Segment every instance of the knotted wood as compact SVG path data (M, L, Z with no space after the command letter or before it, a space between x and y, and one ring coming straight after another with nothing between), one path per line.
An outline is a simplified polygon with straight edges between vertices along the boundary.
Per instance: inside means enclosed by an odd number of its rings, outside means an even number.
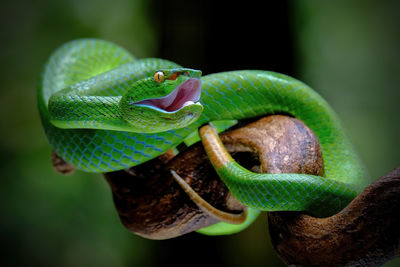
M337 214L327 218L315 218L301 212L274 212L268 214L270 235L274 246L281 259L288 265L309 266L376 266L400 255L400 166L387 175L377 180L368 187L344 209ZM104 173L111 187L116 208L124 226L134 233L150 239L165 239L185 234L216 222L205 214L191 201L174 181L168 170L173 169L182 176L191 187L210 203L221 210L239 213L243 206L235 200L215 173L200 144L196 144L176 156L170 152L143 164L125 171ZM221 135L224 144L238 162L247 168L257 172L282 173L287 172L323 175L323 164L320 147L314 134L299 120L285 116L276 115L263 118L238 129L230 131ZM71 172L69 166L64 168L57 157L53 157L56 168L65 173Z
M169 170L173 169L202 197L213 206L219 209L230 212L240 212L244 207L237 202L217 175L207 157L200 142L174 157L172 153L167 153L160 157L125 171L112 172L104 174L113 191L114 202L123 224L134 233L150 239L163 239L170 238L187 233L217 222L216 220L203 213L188 197L173 179ZM298 173L323 174L323 166L320 146L313 132L297 119L285 116L276 115L263 118L244 127L229 131L221 135L221 139L228 150L240 164L256 172L281 173Z
M304 214L293 212L279 212L269 213L269 228L273 245L283 261L290 265L315 266L377 266L400 255L400 166L393 171L377 180L369 186L345 208L337 214L327 218L315 218Z

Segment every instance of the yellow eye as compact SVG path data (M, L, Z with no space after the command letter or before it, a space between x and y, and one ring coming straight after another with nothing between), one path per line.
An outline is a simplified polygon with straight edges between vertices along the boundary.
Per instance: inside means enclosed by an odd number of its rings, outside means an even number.
M158 83L162 83L164 81L165 77L163 72L161 71L159 71L155 73L154 77L154 81Z

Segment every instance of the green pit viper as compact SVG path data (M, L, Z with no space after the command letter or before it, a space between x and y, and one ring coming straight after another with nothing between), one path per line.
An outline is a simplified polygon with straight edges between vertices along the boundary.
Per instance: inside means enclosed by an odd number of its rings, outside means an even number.
M192 143L200 138L197 133L199 128L207 123L234 122L270 114L288 114L301 120L317 134L322 150L325 173L324 177L300 174L256 174L245 169L235 162L218 143L205 145L205 149L219 176L238 200L249 207L247 219L238 226L223 222L201 229L203 234L228 234L242 230L254 221L260 211L306 211L318 216L326 216L338 211L350 202L363 188L367 180L366 171L345 134L337 116L324 99L304 83L285 75L273 72L253 70L233 71L201 76L201 72L181 66L170 61L156 58L136 59L123 48L110 42L94 39L81 39L66 43L53 53L44 68L38 90L38 105L44 130L51 145L58 155L78 169L89 172L105 172L123 169L140 164L156 157L183 142ZM214 135L211 127L201 133L203 141Z

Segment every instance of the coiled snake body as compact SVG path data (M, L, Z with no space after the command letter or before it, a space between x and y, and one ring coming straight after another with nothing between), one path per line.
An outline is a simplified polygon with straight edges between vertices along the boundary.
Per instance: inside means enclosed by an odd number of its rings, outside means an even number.
M122 169L142 163L155 157L176 146L201 126L212 121L237 120L278 113L289 114L301 120L314 131L320 142L324 159L325 177L297 174L255 174L244 169L230 158L223 158L219 161L209 156L217 172L238 200L257 210L305 210L318 215L326 215L339 210L351 200L363 187L366 180L366 173L343 130L336 115L323 98L302 82L282 74L264 71L236 71L220 73L200 77L200 72L182 67L172 62L159 59L137 60L123 48L106 41L90 39L83 39L67 43L53 53L45 67L38 91L38 103L43 126L53 149L65 160L81 170L91 172L104 172ZM213 148L206 148L207 152L212 153Z

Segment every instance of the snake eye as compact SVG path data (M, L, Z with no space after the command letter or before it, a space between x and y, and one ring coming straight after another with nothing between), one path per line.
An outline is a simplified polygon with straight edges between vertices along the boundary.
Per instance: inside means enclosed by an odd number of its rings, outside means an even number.
M159 71L155 73L154 76L154 81L158 83L162 83L164 81L165 77L164 73L161 71Z

